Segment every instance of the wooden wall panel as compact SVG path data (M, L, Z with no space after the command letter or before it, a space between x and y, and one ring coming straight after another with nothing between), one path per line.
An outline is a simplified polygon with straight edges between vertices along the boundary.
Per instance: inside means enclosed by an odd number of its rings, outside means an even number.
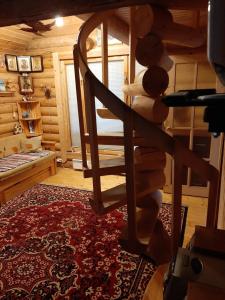
M1 104L0 107L0 138L2 134L3 135L5 136L8 135L12 135L13 133L13 129L16 123L18 123L18 116L17 112L15 113L14 113L16 106L15 108L13 104L8 105L10 106L10 112L6 113L2 113L3 109L5 105L3 104Z
M48 124L51 125L58 125L58 116L43 116L42 114L42 123L48 125Z
M210 65L206 60L204 55L200 57L190 56L183 57L183 62L181 57L172 57L174 61L174 65L173 69L169 73L169 85L166 91L167 95L176 91L187 89L193 89L197 88L201 89L208 88L216 88L216 76ZM173 122L176 127L183 127L190 126L190 120L191 108L176 108L173 113ZM206 128L207 124L203 122L203 110L205 110L201 107L196 109L195 116L196 114L195 123L195 127L202 127ZM168 119L166 122L166 126L169 126L170 121Z
M57 116L57 108L55 107L43 107L42 105L41 110L41 115L44 116L51 116L49 117L53 116Z
M21 95L19 95L18 77L18 73L7 72L6 68L7 67L4 66L0 67L0 79L1 79L8 83L10 90L16 91L11 95L13 96L4 97L0 96L0 137L3 136L12 135L13 133L13 129L16 123L18 123L18 118L17 107L16 102L21 99ZM1 53L2 57L4 57L4 53Z
M208 62L202 62L198 64L198 69L197 84L197 88L201 89L208 88L215 88L216 84L216 78L214 70L211 67Z
M43 56L43 61L44 71L40 73L34 73L32 74L34 89L33 99L40 101L42 121L43 125L43 139L45 140L52 141L56 142L57 146L57 150L60 150L60 146L59 129L58 120L57 105L55 95L56 95L55 90L55 83L53 65L52 55L50 52L46 52ZM49 88L51 92L51 96L48 100L45 95L45 88ZM38 54L38 52L34 53L28 53L31 54Z
M176 72L175 87L175 91L181 90L184 89L192 89L194 88L195 80L195 76L194 78L195 72L195 64L193 63L178 63L180 64L176 64Z

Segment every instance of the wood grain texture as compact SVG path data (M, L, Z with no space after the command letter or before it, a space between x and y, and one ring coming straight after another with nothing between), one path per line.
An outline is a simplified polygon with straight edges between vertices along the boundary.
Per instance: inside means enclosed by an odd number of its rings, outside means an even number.
M150 4L155 4L160 5L171 8L186 9L199 9L207 7L207 0L192 1L182 0L183 1L175 0L124 0L120 1L114 0L90 0L86 1L78 0L75 1L71 0L59 1L61 0L41 0L37 2L33 2L26 0L11 0L10 2L0 1L0 26L4 26L22 23L25 21L34 20L50 19L59 14L64 16L69 15L74 15L104 10L111 9L133 5Z

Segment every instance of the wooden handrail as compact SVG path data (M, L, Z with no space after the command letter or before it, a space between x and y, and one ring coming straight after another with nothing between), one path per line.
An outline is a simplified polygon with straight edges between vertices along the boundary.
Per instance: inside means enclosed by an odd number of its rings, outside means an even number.
M87 63L86 40L92 31L106 21L114 12L109 10L108 12L100 13L94 15L83 24L78 38L77 51L79 62L79 66L84 82L84 88L86 91L86 99L89 103L89 107L95 107L91 103L95 97L112 113L119 119L124 122L124 128L126 128L126 137L124 138L125 148L125 158L126 156L126 151L130 152L130 142L132 147L131 139L133 130L137 131L137 134L145 139L146 147L154 147L171 155L174 159L174 176L173 181L174 185L173 192L173 234L175 237L173 243L174 254L178 246L178 238L180 230L181 216L180 218L181 208L181 198L182 184L180 179L183 166L187 166L205 180L209 180L209 197L208 202L207 227L217 228L218 204L218 194L219 174L217 169L199 157L190 150L186 148L178 141L144 118L134 111L127 105L110 91L105 85L98 80L88 67ZM127 168L127 180L133 184L134 172L131 168ZM97 148L93 147L93 151L92 156L97 155ZM97 143L97 135L90 138ZM88 111L89 119L94 112L94 108L92 112ZM99 164L97 159L96 171L98 174ZM135 243L135 233L130 239ZM135 204L135 199L132 198L132 203ZM131 209L131 215L135 212ZM137 230L133 228L134 232Z

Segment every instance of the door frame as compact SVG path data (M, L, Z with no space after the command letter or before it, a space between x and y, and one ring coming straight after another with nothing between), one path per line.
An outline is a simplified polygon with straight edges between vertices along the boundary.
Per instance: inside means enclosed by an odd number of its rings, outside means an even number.
M72 143L71 134L70 121L69 106L67 86L66 65L73 65L73 59L66 57L59 58L60 71L61 93L61 107L63 107L64 122L60 125L64 127L63 133L64 131L64 150L66 158L67 159L77 158L80 157L80 147L73 148ZM121 60L122 57L124 61L124 83L127 83L128 77L128 54L122 55L117 55L109 56L109 61ZM103 155L120 155L123 153L120 151L107 149L103 149L98 152ZM87 60L90 62L101 62L102 58L100 57L92 57ZM124 100L126 103L129 101L128 97L124 95ZM75 154L74 148L77 150ZM82 80L81 83L82 85Z

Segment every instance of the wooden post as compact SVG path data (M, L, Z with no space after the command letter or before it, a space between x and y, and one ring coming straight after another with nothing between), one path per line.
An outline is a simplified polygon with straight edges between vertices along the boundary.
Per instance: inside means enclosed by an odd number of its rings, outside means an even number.
M87 72L84 79L84 85L86 105L87 116L89 137L90 145L92 169L94 169L93 176L93 195L94 199L93 204L93 209L99 213L103 212L102 211L102 203L101 184L99 168L99 156L98 152L97 131L96 116L95 103L95 99L93 91L93 88L91 84L90 78ZM92 206L92 202L90 202L91 204Z
M181 230L181 208L182 186L182 159L180 156L181 153L175 141L175 143L173 169L173 184L172 205L172 210L173 208L172 214L173 218L171 219L173 220L172 227L172 250L173 256L175 256L177 252L179 245L180 247L179 242Z
M59 132L61 149L60 152L63 163L67 160L66 151L66 141L65 126L65 122L69 122L65 118L62 100L62 90L61 86L60 69L60 62L58 53L54 52L56 53L51 54L53 55L53 64L55 76L55 83L56 95L57 109L59 128Z
M74 48L73 52L74 62L75 82L76 85L77 101L78 114L79 122L80 134L81 144L81 148L82 160L83 168L88 168L87 163L86 147L85 140L85 134L84 117L83 106L82 102L81 87L80 77L79 70L79 60L77 50L77 45L75 45Z
M134 17L136 8L135 7L131 7L130 10L130 21L129 40L129 82L130 84L134 82L135 74L135 58L136 40L136 34L135 30ZM132 99L130 96L129 102L130 105L132 101Z
M102 24L101 29L101 42L102 60L102 79L105 86L108 87L108 30L107 23L105 20Z
M129 246L135 248L136 243L137 239L137 233L136 210L136 196L135 179L134 160L134 156L133 133L133 124L132 115L128 113L127 114L124 124L124 144L125 158L126 180L127 207L128 215L128 236Z
M225 157L224 138L224 134L223 132L220 136L216 138L212 138L211 144L210 155L210 163L215 166L218 170L220 174L220 184L219 199L219 203L218 224L218 228L225 229ZM216 85L216 89L218 93L225 93L225 88L222 84L218 78L217 77ZM218 154L218 150L219 148L219 152Z

